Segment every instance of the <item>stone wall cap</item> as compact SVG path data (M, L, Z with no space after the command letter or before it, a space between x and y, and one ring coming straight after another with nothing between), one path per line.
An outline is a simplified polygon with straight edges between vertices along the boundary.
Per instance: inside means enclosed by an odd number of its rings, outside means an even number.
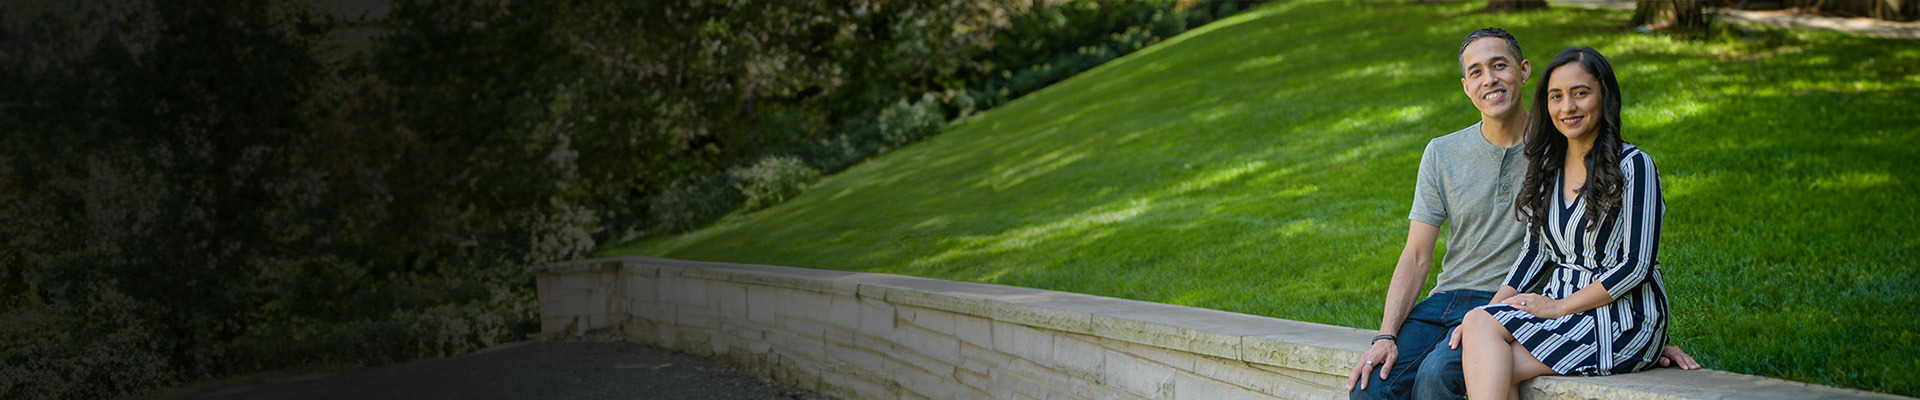
M1192 307L993 284L949 281L889 274L637 257L620 257L551 263L533 268L542 275L597 272L620 267L637 276L676 276L823 291L973 315L990 319L1165 348L1344 377L1367 347L1373 331ZM1527 386L1547 398L1722 399L1909 399L1901 396L1711 370L1656 369L1651 371L1604 377L1540 377Z
M1895 395L1819 385L1706 369L1687 371L1670 368L1657 368L1650 370L1627 374L1600 377L1554 376L1535 378L1531 386L1553 398L1628 398L1717 399L1772 400L1828 399L1911 399Z
M558 273L592 271L598 271L617 264L614 260L606 259L591 259L587 260L576 260L556 262L540 265L533 267L534 273Z

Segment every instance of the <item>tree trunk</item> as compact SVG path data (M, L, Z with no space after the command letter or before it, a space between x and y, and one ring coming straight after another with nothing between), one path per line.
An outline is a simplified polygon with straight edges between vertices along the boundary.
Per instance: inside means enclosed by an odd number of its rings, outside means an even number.
M1704 11L1704 0L1672 0L1675 17L1674 28L1686 33L1705 33L1708 29L1708 23Z
M1708 21L1704 9L1705 0L1638 0L1636 4L1635 13L1628 23L1628 28L1655 25L1655 29L1667 29L1689 35L1706 33L1708 29ZM1671 10L1673 19L1670 25L1662 24L1662 11Z
M1637 0L1634 13L1627 26L1631 28L1647 25L1653 21L1659 9L1663 3L1658 0Z
M1491 12L1507 12L1546 9L1548 5L1545 0L1490 0L1484 11Z
M1891 21L1910 21L1914 19L1914 12L1915 2L1908 0L1871 0L1861 3L1842 3L1822 11L1829 11Z

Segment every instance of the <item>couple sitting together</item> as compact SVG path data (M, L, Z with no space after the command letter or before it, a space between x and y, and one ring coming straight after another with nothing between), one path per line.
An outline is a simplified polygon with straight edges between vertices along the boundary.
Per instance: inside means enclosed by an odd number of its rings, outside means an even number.
M1392 276L1379 335L1352 372L1347 385L1352 398L1518 399L1518 382L1540 375L1611 375L1676 363L1683 369L1699 369L1690 356L1668 343L1668 303L1657 258L1665 206L1653 158L1622 139L1622 99L1613 69L1598 51L1585 47L1563 50L1542 70L1530 111L1519 94L1533 71L1514 36L1494 27L1469 33L1459 50L1463 89L1483 118L1479 124L1430 141L1419 165L1407 241ZM1439 230L1445 222L1452 225L1439 282L1426 299L1414 305L1417 290L1425 284Z

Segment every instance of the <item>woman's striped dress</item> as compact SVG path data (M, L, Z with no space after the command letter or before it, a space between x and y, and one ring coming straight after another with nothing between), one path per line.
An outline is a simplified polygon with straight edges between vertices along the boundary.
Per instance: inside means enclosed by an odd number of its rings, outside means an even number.
M1524 250L1504 283L1523 292L1538 293L1551 298L1563 299L1599 280L1615 301L1591 310L1554 319L1544 319L1501 303L1482 307L1502 323L1525 348L1557 373L1569 375L1606 375L1638 371L1652 367L1667 339L1668 303L1656 258L1665 207L1658 176L1652 158L1629 143L1622 148L1620 167L1625 177L1620 208L1615 217L1592 231L1586 231L1585 198L1580 198L1569 207L1563 206L1564 181L1556 183L1550 206L1557 207L1546 219L1548 226L1532 228L1525 238Z

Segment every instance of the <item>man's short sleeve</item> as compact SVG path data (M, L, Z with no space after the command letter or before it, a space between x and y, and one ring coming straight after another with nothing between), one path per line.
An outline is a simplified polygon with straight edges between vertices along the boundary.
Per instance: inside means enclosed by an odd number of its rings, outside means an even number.
M1430 142L1423 153L1418 170L1413 200L1409 220L1424 222L1437 227L1442 226L1448 217L1447 206L1444 195L1444 180L1436 143Z

